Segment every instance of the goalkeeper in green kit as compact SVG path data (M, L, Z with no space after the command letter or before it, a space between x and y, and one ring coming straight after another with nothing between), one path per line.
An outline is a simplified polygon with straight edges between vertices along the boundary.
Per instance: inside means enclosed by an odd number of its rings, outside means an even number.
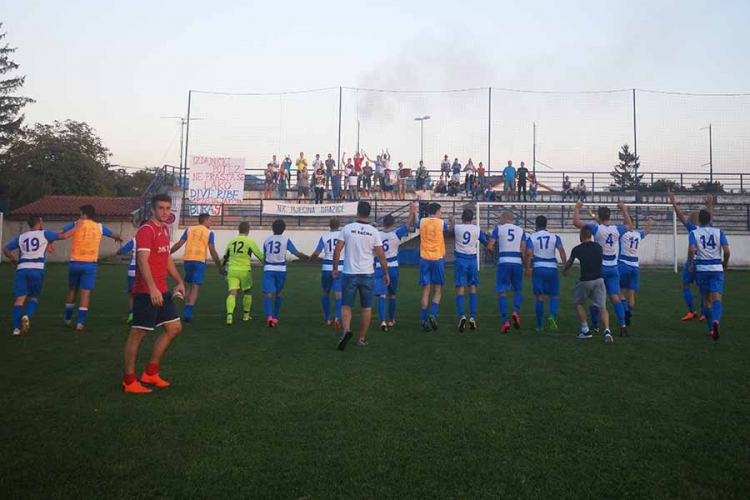
M237 295L240 289L243 294L243 322L251 319L250 312L252 301L251 289L253 281L252 277L251 262L253 253L262 263L264 256L257 244L249 235L250 226L248 222L244 221L239 224L239 235L228 242L224 255L223 264L227 271L228 296L226 300L226 307L227 311L226 320L226 325L232 325Z

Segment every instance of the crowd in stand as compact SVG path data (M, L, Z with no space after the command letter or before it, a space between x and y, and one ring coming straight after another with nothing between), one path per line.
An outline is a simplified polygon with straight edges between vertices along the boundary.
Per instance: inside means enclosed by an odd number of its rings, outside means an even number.
M454 197L461 196L480 201L537 201L539 186L551 191L548 187L540 185L534 175L525 166L523 161L518 169L509 161L502 174L491 183L482 161L475 165L470 157L464 166L455 157L452 163L446 154L441 162L439 180L431 181L429 171L421 160L415 170L404 166L402 162L392 166L390 152L386 149L373 159L364 151L355 153L353 157L343 154L338 164L330 152L323 161L318 153L310 165L303 151L294 162L288 154L279 164L276 154L267 164L264 173L264 198L296 199L298 203L311 202L317 204L373 198L403 200L415 197L421 200L432 194ZM564 202L567 198L586 201L587 188L583 179L574 187L566 175L560 193Z

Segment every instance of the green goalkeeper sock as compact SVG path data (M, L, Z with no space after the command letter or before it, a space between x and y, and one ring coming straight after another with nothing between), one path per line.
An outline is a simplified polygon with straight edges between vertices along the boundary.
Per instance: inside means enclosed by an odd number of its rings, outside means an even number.
M232 314L234 311L236 303L236 297L233 295L228 295L226 300L226 304L227 314Z
M249 315L251 309L252 301L252 295L247 294L243 296L243 313Z

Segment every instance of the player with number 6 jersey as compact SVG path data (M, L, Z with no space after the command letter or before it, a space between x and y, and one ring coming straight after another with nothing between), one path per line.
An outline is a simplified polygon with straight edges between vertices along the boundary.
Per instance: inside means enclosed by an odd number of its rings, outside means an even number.
M724 279L724 272L728 266L730 251L728 240L722 230L711 226L711 214L706 210L701 210L699 214L700 227L692 231L689 236L688 265L691 271L695 270L702 298L702 311L708 325L710 335L716 342L720 339L720 325L723 308L722 300Z
M559 302L559 292L560 284L557 266L556 252L558 252L563 263L567 261L566 254L560 236L547 231L547 218L541 215L536 218L535 224L537 231L530 236L527 242L526 261L527 277L532 277L533 292L536 298L535 306L536 324L536 332L543 332L544 298L549 297L549 312L548 321L550 330L554 331L558 330L557 317Z
M242 221L238 228L239 234L228 242L224 255L222 266L226 268L228 291L226 302L226 324L230 326L233 322L233 316L236 305L236 298L240 289L243 294L243 322L251 319L250 313L252 304L252 288L253 282L251 261L253 255L263 263L264 256L254 239L249 237L250 225L247 221Z
M325 322L328 326L333 325L336 330L340 330L341 324L342 288L341 275L333 279L333 256L337 243L342 239L340 227L340 219L337 217L332 217L329 222L330 231L321 236L316 249L310 257L309 262L316 260L322 252L323 260L321 278L321 305L323 309ZM331 320L330 293L333 292L335 301L334 308L334 317L333 321ZM339 272L343 271L343 258L339 265Z
M618 267L619 241L621 236L632 229L632 221L624 204L619 202L618 207L623 214L624 224L610 224L611 210L607 207L599 207L595 223L586 224L580 218L580 209L584 205L580 200L575 204L573 224L580 229L586 225L590 228L594 237L594 241L602 247L602 271L606 292L609 296L620 325L620 336L627 335L627 329L624 304L620 301L620 281ZM590 311L594 331L598 331L599 309L591 305Z
M454 225L451 217L451 227L448 231L454 235L454 253L455 257L454 270L454 279L456 290L456 303L459 319L458 328L459 332L464 332L468 321L470 330L477 330L476 318L478 305L477 290L479 285L478 266L478 257L479 243L486 246L488 242L486 235L482 232L478 226L471 223L474 217L474 212L470 209L466 209L462 212L461 223ZM469 315L468 320L465 313L465 290L468 286L469 290Z
M285 283L287 272L286 255L288 251L300 259L309 260L309 256L299 251L288 236L283 234L286 227L284 219L276 219L272 224L273 235L268 237L263 243L264 265L262 289L264 296L264 311L267 317L267 326L273 328L277 325L282 299L282 294ZM272 310L272 297L274 299Z
M498 296L498 306L502 320L501 333L507 333L511 326L508 320L508 307L507 292L512 289L514 296L513 312L511 316L514 328L519 329L521 325L519 314L523 298L522 292L523 286L523 257L526 251L527 236L523 229L513 223L514 219L513 213L505 210L500 217L500 225L496 226L492 232L487 246L487 250L492 250L497 241L498 247L498 263L496 273L496 292Z
M628 231L621 236L619 242L619 263L618 270L620 278L621 301L626 308L625 313L625 321L627 326L631 325L635 304L635 294L639 289L640 278L639 257L641 242L650 232L653 225L653 220L649 219L646 227L643 231L633 230Z

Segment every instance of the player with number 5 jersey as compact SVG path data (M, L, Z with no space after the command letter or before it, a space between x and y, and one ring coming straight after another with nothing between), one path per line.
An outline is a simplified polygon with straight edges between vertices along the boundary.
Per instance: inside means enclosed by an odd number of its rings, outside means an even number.
M544 298L549 297L549 312L548 321L550 330L554 331L558 330L557 317L559 302L559 289L560 285L556 257L558 251L562 264L567 261L566 254L560 236L547 231L547 218L541 215L536 218L535 224L537 231L528 237L526 249L526 261L527 277L532 277L533 292L536 298L535 306L536 324L536 332L543 332Z
M287 272L286 255L288 251L300 259L308 260L309 256L299 251L288 236L283 234L286 227L284 219L276 219L272 224L273 235L268 237L263 243L264 265L262 289L264 296L264 311L267 317L267 326L273 328L277 325L282 299L282 294L285 283ZM272 298L274 299L272 310Z
M8 261L16 267L14 290L13 322L14 326L13 335L18 335L28 333L30 329L30 320L37 308L40 295L43 287L47 248L50 243L62 239L67 239L76 229L72 228L61 234L43 229L41 216L33 215L27 221L30 229L15 238L4 247L3 252ZM20 256L17 260L13 254L17 250ZM24 314L24 305L28 296L29 300Z
M502 320L501 333L507 333L511 326L508 320L508 305L507 292L512 289L514 296L513 312L511 316L514 328L519 329L521 325L519 314L523 298L522 292L523 284L523 257L526 252L527 236L523 229L513 223L514 219L513 213L505 210L500 217L500 225L496 226L492 232L487 246L487 250L492 250L497 241L498 247L498 263L496 273L496 292L498 296L498 306Z
M701 210L699 214L700 227L692 231L689 236L688 266L690 270L695 270L698 284L702 297L702 311L708 325L710 336L716 341L720 339L720 325L723 307L722 301L724 278L724 272L727 268L730 255L730 249L728 241L722 230L711 226L711 214L706 210Z
M618 270L620 278L621 300L625 308L625 321L627 326L631 325L635 304L635 294L639 289L640 278L639 257L642 241L650 232L653 225L653 220L649 219L645 229L641 231L635 229L628 231L621 236L619 242L619 263Z
M337 244L342 238L340 226L340 218L334 217L329 220L329 231L320 238L316 249L310 257L309 262L316 260L323 253L323 260L321 278L321 304L324 314L325 321L328 326L333 325L336 330L340 330L341 324L342 288L342 282L340 274L335 280L333 277L333 256ZM331 321L331 310L330 295L333 291L335 300L334 307L334 319ZM339 272L343 272L343 260L344 254L342 250L342 259L339 265Z
M620 301L620 280L618 266L619 241L621 236L632 229L632 221L624 204L619 202L618 207L623 214L624 224L610 224L611 210L607 207L599 207L597 212L596 223L586 224L580 218L580 210L583 206L583 202L579 200L576 204L574 210L574 225L580 229L586 226L590 228L594 237L594 241L602 247L602 272L605 284L606 292L609 296L620 325L620 336L627 335L627 329L624 304ZM598 331L599 309L591 305L590 311L594 331Z
M476 319L478 302L477 297L477 290L479 285L478 266L478 257L479 243L486 246L488 241L486 236L477 225L471 223L474 217L474 212L470 209L466 209L462 212L461 223L455 225L451 217L449 231L454 237L454 253L455 257L454 270L454 279L456 290L456 303L459 319L458 328L459 332L465 331L467 321L472 331L477 329ZM465 289L469 287L469 315L468 320L465 311Z

